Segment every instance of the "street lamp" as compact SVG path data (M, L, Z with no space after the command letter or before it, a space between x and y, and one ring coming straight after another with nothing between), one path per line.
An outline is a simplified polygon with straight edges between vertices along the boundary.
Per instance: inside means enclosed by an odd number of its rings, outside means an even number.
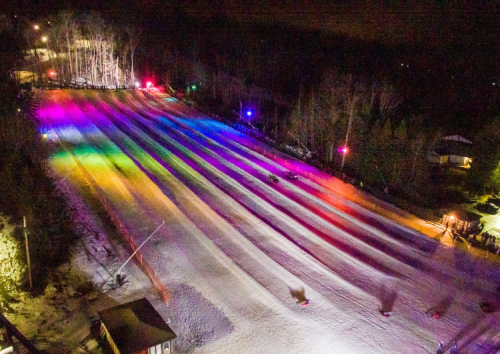
M38 25L34 25L33 27L35 30L39 30L39 26Z
M53 84L53 81L56 74L54 71L49 71L50 84L50 88L52 91L53 86L52 88Z
M345 158L349 150L348 146L344 145L345 146L341 146L338 150L338 152L342 154L341 170L342 170L345 162Z
M42 42L47 42L47 37L46 36L42 36L41 40L42 38Z

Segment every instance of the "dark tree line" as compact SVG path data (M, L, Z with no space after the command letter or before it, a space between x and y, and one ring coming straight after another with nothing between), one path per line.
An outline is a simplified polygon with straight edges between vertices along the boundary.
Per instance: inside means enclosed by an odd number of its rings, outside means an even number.
M17 238L21 257L18 261L25 265L26 259L22 228L24 216L27 221L34 291L43 290L50 270L65 261L70 246L74 239L71 229L65 202L56 190L53 182L47 173L46 160L48 156L46 146L40 134L40 126L37 120L36 104L31 92L24 93L20 92L15 72L24 65L23 37L17 34L7 18L0 16L0 154L1 158L0 169L0 212L10 217L12 222L18 226ZM0 301L6 300L5 296L15 296L15 288L6 292L3 287L7 282L0 282ZM26 271L23 284L28 288L28 279Z
M206 104L210 104L209 98L232 108L226 112L233 118L237 118L231 111L238 111L240 102L258 102L260 122L254 122L269 135L291 145L305 146L317 154L322 163L339 169L342 159L337 150L346 143L350 148L343 169L368 183L381 187L389 185L392 190L421 199L433 192L442 193L438 168L426 160L443 136L459 134L472 141L475 147L471 153L474 161L468 173L466 186L477 191L499 187L495 171L500 160L495 148L497 139L489 122L495 122L499 114L498 90L500 74L495 71L495 59L484 54L496 35L489 34L486 41L460 41L469 33L459 32L460 38L450 39L443 48L422 42L413 45L380 43L283 26L248 22L238 23L218 15L198 21L180 9L174 20L179 36L170 36L172 48L166 78L166 82L200 82L199 91L204 93ZM201 93L196 100L202 101Z

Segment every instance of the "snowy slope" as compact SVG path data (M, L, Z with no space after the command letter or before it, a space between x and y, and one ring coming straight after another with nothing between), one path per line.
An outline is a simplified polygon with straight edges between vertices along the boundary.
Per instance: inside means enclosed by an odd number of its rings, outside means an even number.
M163 221L167 223L141 251L162 281L174 291L176 298L169 302L169 311L191 314L176 319L197 324L170 323L177 335L176 352L218 353L433 353L438 341L457 341L461 353L490 353L499 344L497 314L486 315L479 310L478 301L494 296L499 274L497 266L474 259L458 250L447 248L409 227L414 220L404 225L384 216L396 215L397 211L387 209L387 213L374 213L353 202L340 182L282 154L167 97L139 92L106 93L85 91L51 91L45 113L51 124L99 186L109 204L139 244ZM193 296L193 291L209 305L186 309L179 298ZM310 302L308 306L299 306L292 294L303 289ZM436 306L446 312L440 321L428 316L424 312ZM290 169L302 172L298 181L289 181L282 177ZM379 314L379 308L390 308L394 314L386 319ZM266 178L270 172L278 175L279 183L271 185ZM195 331L204 334L194 342Z

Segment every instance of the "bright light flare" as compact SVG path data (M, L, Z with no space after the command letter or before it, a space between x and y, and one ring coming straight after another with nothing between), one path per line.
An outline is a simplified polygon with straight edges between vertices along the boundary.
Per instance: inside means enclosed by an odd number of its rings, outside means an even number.
M254 114L253 113L252 110L247 110L246 113L247 116L250 117Z
M135 82L135 87L139 88L140 87L140 83L139 82Z
M348 147L344 146L340 148L339 147L338 152L339 152L343 154L347 154L349 150Z
M41 38L43 42L46 42L47 41L47 37L45 36L44 36Z
M146 85L149 90L152 86L152 82L150 81L148 81Z
M33 27L35 30L39 30L39 26L38 25L34 25Z

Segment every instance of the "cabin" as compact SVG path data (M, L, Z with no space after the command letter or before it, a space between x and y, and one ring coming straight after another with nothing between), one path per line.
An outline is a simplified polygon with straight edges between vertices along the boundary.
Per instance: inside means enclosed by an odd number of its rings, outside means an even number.
M479 226L480 220L482 216L478 214L468 211L460 209L457 209L446 212L443 216L442 221L443 226L444 224L447 228L451 229L463 234L476 230Z
M109 343L110 351L114 354L172 354L172 340L176 338L176 334L172 330L146 298L143 298L138 300L121 305L99 312L100 320L100 335Z

